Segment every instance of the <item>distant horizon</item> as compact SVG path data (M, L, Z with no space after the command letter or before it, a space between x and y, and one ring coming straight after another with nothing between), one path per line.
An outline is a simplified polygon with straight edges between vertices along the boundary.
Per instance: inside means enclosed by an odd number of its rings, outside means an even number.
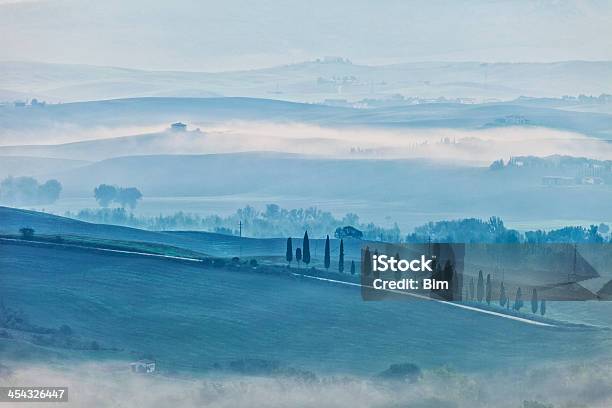
M176 0L172 3L156 0L145 0L92 2L79 0L0 0L0 49L7 60L35 60L71 64L86 63L97 66L123 66L135 69L207 72L225 72L291 64L328 55L340 55L358 63L373 66L422 61L524 61L543 62L579 60L590 61L612 60L612 48L607 39L612 38L612 3L599 0L544 0L536 2L526 0L506 1L473 0L467 2L437 1L388 1L377 3L361 0L309 1L267 1L254 4L245 0L208 1Z
M313 59L308 59L285 64L281 63L273 65L240 69L216 70L202 70L173 68L163 69L131 67L120 65L107 65L73 62L57 62L38 60L0 60L0 64L32 64L66 66L76 66L130 70L132 71L161 72L172 73L170 72L213 74L249 72L293 66L297 66L312 63L332 64L335 62L324 62L323 58L343 58L348 65L377 68L384 67L393 67L426 64L471 64L504 65L550 65L566 63L612 63L612 59L593 60L579 59L556 60L546 61L496 61L474 60L424 60L389 63L374 64L358 62L342 56L325 56Z

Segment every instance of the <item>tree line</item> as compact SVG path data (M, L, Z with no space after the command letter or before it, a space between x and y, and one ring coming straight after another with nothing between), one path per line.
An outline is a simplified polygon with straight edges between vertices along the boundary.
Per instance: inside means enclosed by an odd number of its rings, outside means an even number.
M401 238L399 227L384 228L373 223L362 223L357 215L349 213L341 217L336 217L329 212L322 211L314 207L305 208L285 209L270 203L262 210L247 206L236 210L233 214L222 216L216 214L202 215L180 211L170 214L152 216L131 214L128 206L113 208L115 194L112 190L106 195L103 190L94 195L102 208L65 212L64 216L89 222L114 224L153 230L195 230L206 231L228 235L239 235L238 224L242 223L243 236L258 238L301 236L307 229L311 237L323 237L331 230L338 239L350 237L357 239L380 240L382 236L385 241L394 242Z
M419 243L433 242L464 243L557 243L608 242L612 240L608 224L593 225L588 228L577 226L571 226L549 231L536 230L523 233L506 227L500 218L494 217L484 220L473 218L447 221L431 222L415 228L414 232L402 237L399 227L384 228L373 223L362 223L356 214L349 213L341 218L334 217L330 212L322 211L314 207L287 210L274 204L268 204L263 212L248 205L227 216L220 216L215 214L204 216L179 211L172 214L154 216L134 215L123 209L135 206L139 198L131 205L122 198L121 187L102 185L106 187L94 195L103 209L84 209L77 212L65 212L65 216L89 222L106 223L155 230L200 230L230 235L240 235L237 226L242 223L242 232L250 237L260 238L300 236L306 228L314 237L323 237L330 231L335 231L334 236L339 239L348 237L373 241ZM112 202L117 202L122 206L117 208L108 208Z
M405 241L411 243L423 243L431 240L435 242L464 243L591 243L612 242L609 225L602 223L588 227L576 226L569 226L548 231L540 230L527 231L523 233L506 227L502 219L498 217L491 217L487 220L471 218L455 220L432 222L416 227L413 233L406 236Z

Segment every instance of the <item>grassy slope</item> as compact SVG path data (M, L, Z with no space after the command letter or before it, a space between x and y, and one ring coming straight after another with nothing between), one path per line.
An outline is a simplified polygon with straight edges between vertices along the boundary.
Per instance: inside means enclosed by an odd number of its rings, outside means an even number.
M76 235L84 237L114 240L139 241L172 245L176 244L179 240L173 241L172 237L167 236L163 233L147 231L132 228L100 224L96 224L88 223L44 213L5 207L0 207L0 233L5 234L16 234L23 227L30 227L35 229L36 233L46 235ZM185 247L190 243L184 243Z
M163 244L137 241L130 241L81 236L77 235L45 235L37 234L32 238L24 241L20 235L9 235L0 235L0 238L5 238L11 240L19 240L20 244L43 245L54 245L75 247L101 249L116 251L125 251L176 257L200 259L207 255L203 253Z
M158 250L169 251L168 246L179 248L185 252L191 251L217 257L263 257L281 262L285 255L286 245L286 238L259 239L245 238L205 232L157 232L103 224L94 224L43 213L6 207L0 207L0 234L18 234L19 229L23 227L30 227L35 229L36 233L53 237L57 235L64 237L73 235L92 243L96 241L109 244L120 245L122 241L126 241L124 245L135 249L142 248L146 245L157 244ZM347 240L345 244L345 258L347 262L359 260L362 241ZM311 251L314 258L317 254L322 255L324 248L324 239L311 241ZM334 240L332 247L332 257L337 257L339 242ZM298 238L294 243L294 248L301 244ZM321 262L313 262L313 266L319 266Z
M164 370L206 370L213 364L243 358L263 358L317 371L348 372L372 374L394 363L410 361L424 367L448 365L473 370L482 369L481 354L487 349L488 368L520 366L530 361L562 360L572 355L575 344L581 344L581 354L599 353L604 344L600 333L543 329L472 313L429 302L363 302L357 289L327 283L248 271L234 271L186 265L143 257L130 257L68 249L44 248L2 244L0 250L0 297L11 307L23 309L37 325L53 327L68 323L79 335L96 340L103 346L124 349L114 355L92 352L81 355L86 358L106 357L131 359L140 353L152 353ZM26 347L22 355L4 355L4 359L26 359L38 349L28 351ZM14 350L14 340L0 340L0 354L4 347Z
M589 352L597 353L605 342L594 333L545 330L427 302L363 302L358 289L277 274L264 274L248 269L218 269L145 257L81 250L75 248L20 245L3 242L0 246L0 296L10 307L23 309L37 326L52 327L68 324L81 336L98 341L102 346L120 348L122 352L74 352L49 348L45 349L14 340L0 340L0 355L17 359L64 358L109 358L132 359L143 353L153 354L166 370L206 370L213 364L246 357L279 360L288 364L321 371L373 373L393 363L411 361L423 366L450 365L478 370L482 349L491 350L491 366L519 364L535 359L561 359L571 354L572 344L582 344L592 348ZM77 233L93 242L108 242L104 236L126 241L172 242L176 245L191 245L221 254L232 254L238 250L270 258L271 253L284 253L284 240L257 240L194 232L158 233L105 225L89 224L51 215L0 207L0 226L11 229L26 224L46 233L66 232ZM312 241L313 259L322 258L323 241ZM347 254L358 254L358 242L348 242ZM517 338L524 349L516 353Z

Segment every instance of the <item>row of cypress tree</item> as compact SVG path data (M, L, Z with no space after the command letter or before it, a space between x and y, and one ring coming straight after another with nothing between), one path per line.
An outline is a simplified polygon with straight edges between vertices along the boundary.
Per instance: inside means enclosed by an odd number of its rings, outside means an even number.
M487 273L486 283L481 269L476 286L473 278L471 278L468 288L468 300L476 300L480 302L486 301L489 306L492 300L492 284L491 275ZM307 265L311 262L310 245L307 230L303 236L302 248L296 248L295 253L295 259L298 263L298 268L301 261ZM546 303L544 298L538 303L538 298L537 289L533 287L532 292L531 305L532 313L538 313L538 308L543 317L546 312ZM327 235L325 243L324 262L324 267L329 271L331 264L331 256L329 235ZM501 282L500 290L499 303L501 307L510 308L510 300L506 293L506 290L503 282ZM518 312L524 305L522 298L522 289L519 287L516 292L514 304L511 307ZM291 237L287 238L286 255L286 260L290 266L294 258L293 246ZM340 239L338 270L340 273L344 273L344 246L343 239ZM350 272L353 276L355 273L355 263L351 261Z
M483 276L483 272L479 271L478 280L475 287L474 279L471 277L468 289L468 300L475 300L479 302L485 301L489 305L491 304L492 296L492 286L491 275L487 273L486 284ZM532 288L531 309L533 314L537 313L538 309L543 317L546 312L546 303L545 299L538 300L537 288ZM500 290L499 303L501 307L510 308L510 299L506 293L506 290L503 282L501 282ZM514 304L511 307L518 312L524 306L522 290L519 286L516 292Z
M309 238L306 230L303 238L302 247L295 248L295 259L298 263L298 267L302 261L306 265L310 264L311 259ZM331 256L329 235L326 236L324 259L324 267L329 270L331 263ZM338 272L343 273L345 268L344 263L345 263L344 256L344 244L342 238L340 242L338 264ZM287 238L286 253L286 260L290 266L294 258L292 238ZM351 261L350 271L353 275L355 272L355 265L354 261Z
M304 235L303 241L302 248L296 248L295 253L295 258L298 263L303 262L307 265L310 263L311 259L310 250L309 239L307 230ZM286 255L286 259L289 264L291 263L293 259L292 239L290 236L287 240Z

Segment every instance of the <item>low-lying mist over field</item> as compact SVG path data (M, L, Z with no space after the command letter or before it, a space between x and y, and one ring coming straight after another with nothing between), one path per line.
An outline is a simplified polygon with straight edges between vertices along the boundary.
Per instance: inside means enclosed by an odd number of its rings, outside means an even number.
M408 159L416 158L468 164L489 165L492 161L502 158L506 160L514 156L534 156L569 155L599 159L612 158L612 144L577 133L540 127L527 127L493 128L470 131L450 128L417 129L341 128L322 127L305 124L288 124L239 122L224 124L204 130L201 140L180 141L170 141L167 146L168 150L190 151L196 153L200 147L202 153L227 153L251 151L270 151L340 158Z
M427 370L409 382L374 375L370 378L347 376L315 376L304 379L298 377L276 376L252 376L221 372L210 376L180 378L135 376L126 371L124 363L84 363L65 368L49 366L17 365L11 374L3 377L5 385L50 384L69 387L69 407L94 406L98 407L141 406L163 408L169 405L194 408L204 406L217 408L252 407L371 407L387 408L402 406L424 408L482 408L494 406L501 408L537 407L564 406L567 401L572 401L575 406L587 406L591 408L606 408L612 404L612 391L608 385L612 378L612 371L604 361L569 365L546 365L522 371L503 371L490 375L460 373L450 368Z
M39 208L62 214L96 206L92 190L102 183L138 188L143 194L142 205L133 210L138 214L173 214L184 210L204 216L227 214L250 205L278 204L288 209L321 207L341 217L352 211L364 221L410 229L427 221L470 216L489 218L493 214L531 229L528 224L558 226L570 222L608 222L610 217L605 203L610 199L608 159L612 158L610 114L567 111L539 105L542 101L524 100L501 104L434 103L362 109L248 98L140 98L51 105L0 108L0 117L7 125L0 130L0 178L31 176L42 182L53 178L63 186L57 203Z
M396 129L357 126L345 127L322 126L305 123L286 123L251 121L231 121L212 125L191 123L187 131L174 131L161 124L148 127L122 127L114 129L108 128L50 130L32 140L27 135L22 138L36 143L18 146L0 146L0 155L41 157L59 159L101 160L114 157L129 156L175 154L213 154L261 151L296 154L322 158L353 159L422 159L482 166L499 159L507 160L515 156L535 156L568 155L603 160L612 157L612 143L576 132L533 126L493 127L471 130L447 128L418 128Z

